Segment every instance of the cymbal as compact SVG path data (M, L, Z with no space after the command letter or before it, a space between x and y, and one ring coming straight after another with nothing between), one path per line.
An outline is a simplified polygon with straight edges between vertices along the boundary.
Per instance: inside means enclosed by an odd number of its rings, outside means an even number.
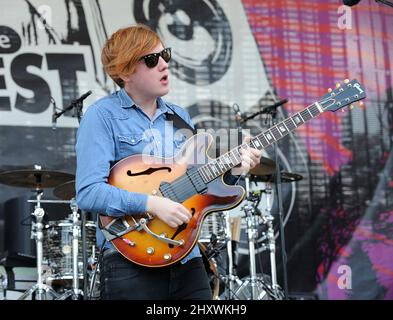
M304 178L303 177L302 175L290 172L281 171L281 182L286 183L298 181ZM275 176L276 175L270 174L266 175L260 176L252 176L251 179L252 181L263 182L272 182L274 183L276 181Z
M54 195L59 198L65 200L69 200L75 197L76 193L75 188L75 180L71 180L73 181L69 181L58 186L53 190Z
M0 183L5 184L10 186L30 188L52 188L57 186L67 181L74 179L74 175L72 174L59 171L55 171L32 169L33 170L26 169L21 170L17 170L5 171L0 173Z
M252 169L248 172L252 175L259 176L263 176L271 174L273 174L275 170L275 162L269 158L263 157L261 157L260 163L257 165Z

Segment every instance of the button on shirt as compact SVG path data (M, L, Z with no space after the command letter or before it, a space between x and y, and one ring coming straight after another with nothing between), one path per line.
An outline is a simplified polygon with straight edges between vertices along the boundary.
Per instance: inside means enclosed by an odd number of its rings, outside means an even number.
M76 151L77 155L76 189L77 193L77 201L79 208L86 211L105 214L111 216L119 216L146 213L147 195L120 189L107 183L110 168L118 161L126 157L136 154L147 154L164 157L172 157L180 148L187 138L170 121L166 121L166 113L173 114L173 110L185 121L193 127L189 114L182 108L158 98L156 113L152 119L131 99L124 89L122 89L97 101L87 109L82 119L77 135ZM195 246L191 253L180 262L184 263L195 256L201 256L199 247ZM104 236L97 226L96 234L98 247L104 242ZM106 249L115 247L108 241L105 245Z

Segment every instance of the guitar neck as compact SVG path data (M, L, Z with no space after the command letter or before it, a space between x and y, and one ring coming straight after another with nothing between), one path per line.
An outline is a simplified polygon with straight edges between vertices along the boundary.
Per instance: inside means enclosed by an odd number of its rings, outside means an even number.
M204 181L207 183L215 179L234 167L241 163L241 158L240 149L250 147L260 150L263 150L277 141L278 141L308 121L318 116L324 111L321 105L317 101L315 103L287 118L251 139L250 143L240 145L201 167L198 170Z

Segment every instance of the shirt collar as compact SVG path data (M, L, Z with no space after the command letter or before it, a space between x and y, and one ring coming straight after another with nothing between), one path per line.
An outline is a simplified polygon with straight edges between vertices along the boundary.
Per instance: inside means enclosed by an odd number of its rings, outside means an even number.
M133 108L137 107L137 106L133 100L127 93L123 87L119 91L119 98L121 103L121 107L125 109L128 108ZM173 114L173 111L169 108L168 107L165 101L160 97L157 98L157 103L158 107L161 111L161 113L168 113Z

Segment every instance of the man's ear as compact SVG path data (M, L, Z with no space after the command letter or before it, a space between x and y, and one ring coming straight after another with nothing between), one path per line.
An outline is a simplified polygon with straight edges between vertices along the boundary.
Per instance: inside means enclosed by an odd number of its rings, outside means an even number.
M130 80L130 75L128 75L120 74L119 77L123 82L124 83L129 82Z

